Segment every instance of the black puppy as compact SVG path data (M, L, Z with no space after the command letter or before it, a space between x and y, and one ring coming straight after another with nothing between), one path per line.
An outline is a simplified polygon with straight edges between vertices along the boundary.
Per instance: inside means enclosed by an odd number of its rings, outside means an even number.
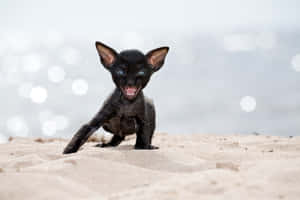
M116 87L112 94L104 103L101 109L91 121L81 127L63 151L64 154L76 152L98 128L102 126L107 131L114 134L111 141L106 144L98 144L99 147L117 146L124 140L125 136L131 134L136 133L137 137L136 140L135 149L157 149L158 147L151 145L151 142L155 127L155 110L152 101L144 97L142 90L147 84L152 74L160 69L164 63L164 61L169 49L168 47L163 47L152 50L145 55L141 52L137 50L128 50L117 53L115 50L100 42L96 42L96 46L101 62L108 71L109 69Z

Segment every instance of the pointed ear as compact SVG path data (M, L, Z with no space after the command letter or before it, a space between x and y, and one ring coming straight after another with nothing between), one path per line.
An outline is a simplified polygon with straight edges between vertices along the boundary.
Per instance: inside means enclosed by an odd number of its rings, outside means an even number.
M116 60L117 56L117 52L115 50L100 42L96 41L95 46L96 44L96 48L100 57L101 62L106 68L110 68L112 65Z
M158 71L162 66L164 63L165 58L169 50L169 47L162 47L152 50L146 54L148 64L151 66L154 71Z

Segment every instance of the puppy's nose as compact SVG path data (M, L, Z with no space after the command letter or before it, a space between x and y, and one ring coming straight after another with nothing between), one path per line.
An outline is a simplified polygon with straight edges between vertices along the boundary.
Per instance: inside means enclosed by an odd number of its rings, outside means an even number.
M135 84L135 80L131 79L128 79L127 81L127 85L130 86L134 86Z

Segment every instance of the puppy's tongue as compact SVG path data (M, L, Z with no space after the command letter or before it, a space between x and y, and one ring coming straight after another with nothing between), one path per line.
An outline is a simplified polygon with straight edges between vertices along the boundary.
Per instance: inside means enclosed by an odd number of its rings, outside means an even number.
M137 90L137 88L135 87L126 87L125 89L126 95L131 96L135 95L135 94Z

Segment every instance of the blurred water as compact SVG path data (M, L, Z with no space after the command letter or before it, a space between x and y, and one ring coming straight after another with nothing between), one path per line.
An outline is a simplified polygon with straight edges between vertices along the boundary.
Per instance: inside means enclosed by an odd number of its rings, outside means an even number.
M88 122L101 106L103 101L114 88L110 75L100 64L94 44L95 40L104 42L120 51L129 48L137 48L145 52L157 47L167 45L171 48L164 67L153 76L145 91L146 95L154 99L157 112L157 130L162 132L179 133L257 133L279 135L300 135L300 71L300 29L294 24L294 17L299 18L292 10L288 15L288 10L292 5L282 8L282 13L290 17L279 18L281 4L275 3L272 14L268 13L268 5L261 12L266 11L266 16L262 20L262 24L258 23L259 19L253 18L254 23L240 25L233 16L223 18L227 25L225 30L210 29L205 22L191 21L195 29L191 32L191 27L182 25L194 16L206 16L202 14L197 15L189 4L184 10L184 21L180 21L173 11L169 12L177 23L164 24L166 19L158 22L159 16L154 16L152 26L139 28L130 26L122 31L99 26L94 27L93 22L98 22L94 15L101 17L106 16L100 13L87 16L80 15L83 21L77 22L82 26L78 26L69 20L64 22L64 17L71 17L63 12L55 16L55 25L51 24L51 5L42 15L39 9L43 7L36 1L32 1L22 9L13 7L13 2L6 1L2 10L7 20L0 19L1 26L0 39L0 86L1 90L0 143L10 136L43 136L70 137L84 123ZM22 22L15 20L23 17L28 26L19 26ZM216 19L211 19L215 27L221 27L222 21L218 24ZM42 16L43 24L35 23L38 16ZM146 15L136 23L150 20ZM182 3L176 2L175 10L179 9ZM13 11L17 14L13 18L8 10ZM250 21L251 17L244 16L243 20ZM74 13L70 13L76 19L80 19ZM133 14L124 17L131 20ZM84 19L88 19L90 25L86 25ZM29 7L34 10L31 17ZM240 5L242 10L247 8ZM103 25L108 25L106 20ZM85 10L85 14L90 12Z

